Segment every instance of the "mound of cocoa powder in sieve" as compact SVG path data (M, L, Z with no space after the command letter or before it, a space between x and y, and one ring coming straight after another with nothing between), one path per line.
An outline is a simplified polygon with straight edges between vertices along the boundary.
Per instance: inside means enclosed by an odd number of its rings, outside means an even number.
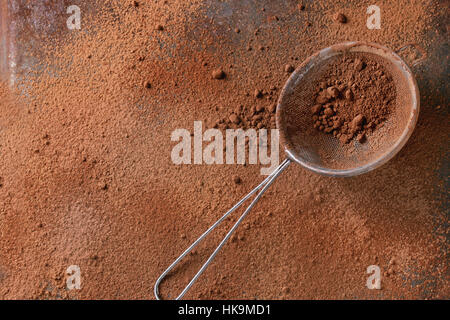
M395 106L396 92L395 85L391 76L383 65L374 59L360 54L346 54L332 61L317 82L317 91L315 95L315 104L311 109L314 128L325 133L333 135L343 143L348 143L355 138L362 143L366 140L367 135L383 124Z

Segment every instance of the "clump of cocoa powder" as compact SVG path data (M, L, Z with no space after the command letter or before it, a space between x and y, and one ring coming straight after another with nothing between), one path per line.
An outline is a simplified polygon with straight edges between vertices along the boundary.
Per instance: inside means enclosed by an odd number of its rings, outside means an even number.
M234 129L238 128L245 129L261 129L265 128L268 129L276 127L275 119L276 103L273 100L278 88L274 86L270 86L269 90L263 90L255 89L253 93L253 97L256 101L256 105L245 106L241 104L234 108L229 115L214 122L213 127L225 130L226 129Z
M311 109L313 124L314 128L325 133L333 135L343 143L348 143L355 138L363 144L367 135L383 124L395 107L396 91L392 77L383 65L371 58L359 55L345 55L330 63L327 70L318 81L314 104Z

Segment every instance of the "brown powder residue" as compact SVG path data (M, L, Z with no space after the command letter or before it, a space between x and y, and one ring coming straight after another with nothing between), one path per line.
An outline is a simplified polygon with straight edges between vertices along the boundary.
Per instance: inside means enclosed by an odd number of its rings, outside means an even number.
M365 55L344 55L327 66L327 71L322 74L322 78L318 80L317 91L314 104L311 109L314 128L325 133L332 134L343 143L348 143L354 138L360 142L364 142L368 134L383 124L396 104L396 89L392 77L381 64Z
M251 106L247 107L243 105L238 106L229 116L228 118L217 120L213 127L215 128L219 128L224 130L229 129L241 128L246 130L252 128L259 129L275 127L275 116L276 104L272 104L269 106L265 107L261 105L256 106Z
M262 179L259 165L174 165L170 159L172 131L181 127L192 131L193 120L203 120L205 130L219 122L218 127L255 128L262 122L264 127L273 128L274 105L291 69L317 50L345 40L375 41L396 50L412 42L429 52L425 65L414 69L422 95L420 120L408 144L394 159L376 171L350 179L329 179L292 165L271 187L185 298L198 299L416 299L449 297L447 254L448 218L441 202L445 187L445 154L448 142L447 79L441 62L448 59L444 45L447 40L445 5L431 0L378 1L383 17L381 30L366 29L368 1L301 1L264 1L264 12L260 2L236 1L117 1L111 0L77 1L83 14L82 32L66 29L65 1L34 9L35 1L19 0L13 16L22 16L37 23L18 25L15 34L36 50L16 50L15 87L12 94L4 84L0 88L0 297L4 299L153 299L153 284L162 271L210 225ZM189 281L236 218L232 218L193 252L160 289L164 297L174 297ZM366 289L367 266L377 264L383 272L381 291ZM82 290L66 290L66 270L69 265L81 266ZM346 23L335 22L336 11L345 14ZM213 70L222 70L226 76L215 80ZM51 17L56 10L56 18L51 24L39 12Z

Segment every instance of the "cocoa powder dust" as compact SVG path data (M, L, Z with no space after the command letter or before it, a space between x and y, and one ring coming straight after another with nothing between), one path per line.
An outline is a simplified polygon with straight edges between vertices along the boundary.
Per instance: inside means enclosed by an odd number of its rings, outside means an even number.
M124 1L111 0L42 2L18 0L8 8L10 23L2 23L2 29L17 47L1 48L14 58L13 87L3 83L0 88L0 299L152 299L153 284L166 267L231 206L262 180L260 165L177 165L171 162L172 132L181 127L193 132L193 121L202 121L204 128L274 128L274 108L282 87L295 67L316 51L342 41L364 41L380 43L396 51L409 44L405 57L409 64L422 56L415 46L427 52L427 60L413 69L421 91L420 120L409 142L395 158L373 172L349 179L329 179L293 165L274 183L185 298L196 299L448 299L448 217L445 207L448 170L448 82L442 61L448 61L447 9L445 2L430 0L377 1L382 17L381 30L366 28L368 1L218 1L214 0ZM337 132L347 137L354 121L356 130L347 147L364 132L367 145L379 131L386 127L393 110L389 100L402 98L390 87L388 72L370 60L349 56L329 70L343 73L325 76L326 88L314 83L311 93L329 89L332 99L322 104L318 116L327 104L343 123ZM236 219L235 215L193 251L160 288L163 298L173 298L182 290ZM67 30L67 5L79 4L82 14L82 30ZM66 290L67 267L79 265L82 281L80 290ZM381 290L369 290L366 286L369 265L378 265L381 271ZM313 128L313 116L308 108L308 127L316 134L337 138ZM367 71L383 72L387 79L372 78ZM356 58L367 66L355 72ZM378 107L368 109L365 100ZM361 113L363 121L355 120Z
M316 99L311 111L314 128L334 136L343 143L348 143L355 137L361 144L365 141L367 135L381 125L391 113L391 109L395 107L396 91L395 85L391 76L384 67L368 55L355 54L357 55L345 55L328 65L327 70L318 81Z

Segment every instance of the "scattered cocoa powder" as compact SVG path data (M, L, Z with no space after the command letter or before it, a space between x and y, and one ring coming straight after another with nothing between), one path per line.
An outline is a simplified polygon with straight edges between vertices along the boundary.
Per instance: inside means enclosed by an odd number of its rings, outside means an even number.
M11 89L0 81L0 213L0 298L5 299L150 299L157 277L190 243L261 180L260 165L175 165L170 161L171 133L178 128L192 129L193 121L203 120L205 125L223 119L220 127L255 128L260 122L269 128L275 128L273 111L281 88L289 76L283 69L286 64L296 65L318 50L340 41L357 40L377 42L396 50L411 42L427 51L428 57L422 66L413 67L421 92L420 120L408 144L394 159L374 172L348 179L328 179L293 165L274 183L188 294L187 299L448 299L448 190L448 77L442 65L448 63L447 6L442 1L424 0L378 1L382 14L382 30L369 30L366 26L368 2L352 0L345 3L334 1L308 1L306 11L297 10L298 1L200 1L194 0L140 1L137 8L129 1L103 0L78 2L83 14L82 32L66 29L66 9L73 1L47 1L15 0L9 23L0 24L1 31L10 26L4 52L14 53L14 65L0 63L0 77L14 84ZM232 224L233 217L201 244L160 288L164 297L172 298L183 289ZM67 266L79 265L82 272L82 290L65 290ZM366 286L368 265L378 265L382 271L381 290L369 290ZM211 81L212 66L227 68L228 81ZM344 28L333 22L334 12L344 12L350 18ZM251 94L256 87L268 93L257 101ZM166 22L167 32L155 30L154 20ZM237 125L227 119L239 107L237 114L243 120ZM154 90L142 90L143 80L150 81ZM276 15L280 21L267 23L267 15ZM270 50L251 50L259 45L270 46ZM239 175L242 184L236 186L232 175ZM99 188L98 182L107 182L107 191ZM255 105L264 105L264 111L256 113ZM238 24L242 30L238 35L232 31Z
M255 89L254 93L254 97L257 98L262 98L263 96L263 92L261 90L257 89Z
M151 88L151 83L149 81L145 81L144 83L144 87L148 89Z
M284 69L286 73L291 73L296 69L291 65L286 65Z
M347 22L347 17L342 13L337 13L335 17L336 21L343 24Z
M215 80L216 79L224 79L226 75L224 71L220 69L217 69L212 72L212 75Z
M235 114L231 114L229 118L231 122L235 124L239 124L240 120L239 116L238 116Z

